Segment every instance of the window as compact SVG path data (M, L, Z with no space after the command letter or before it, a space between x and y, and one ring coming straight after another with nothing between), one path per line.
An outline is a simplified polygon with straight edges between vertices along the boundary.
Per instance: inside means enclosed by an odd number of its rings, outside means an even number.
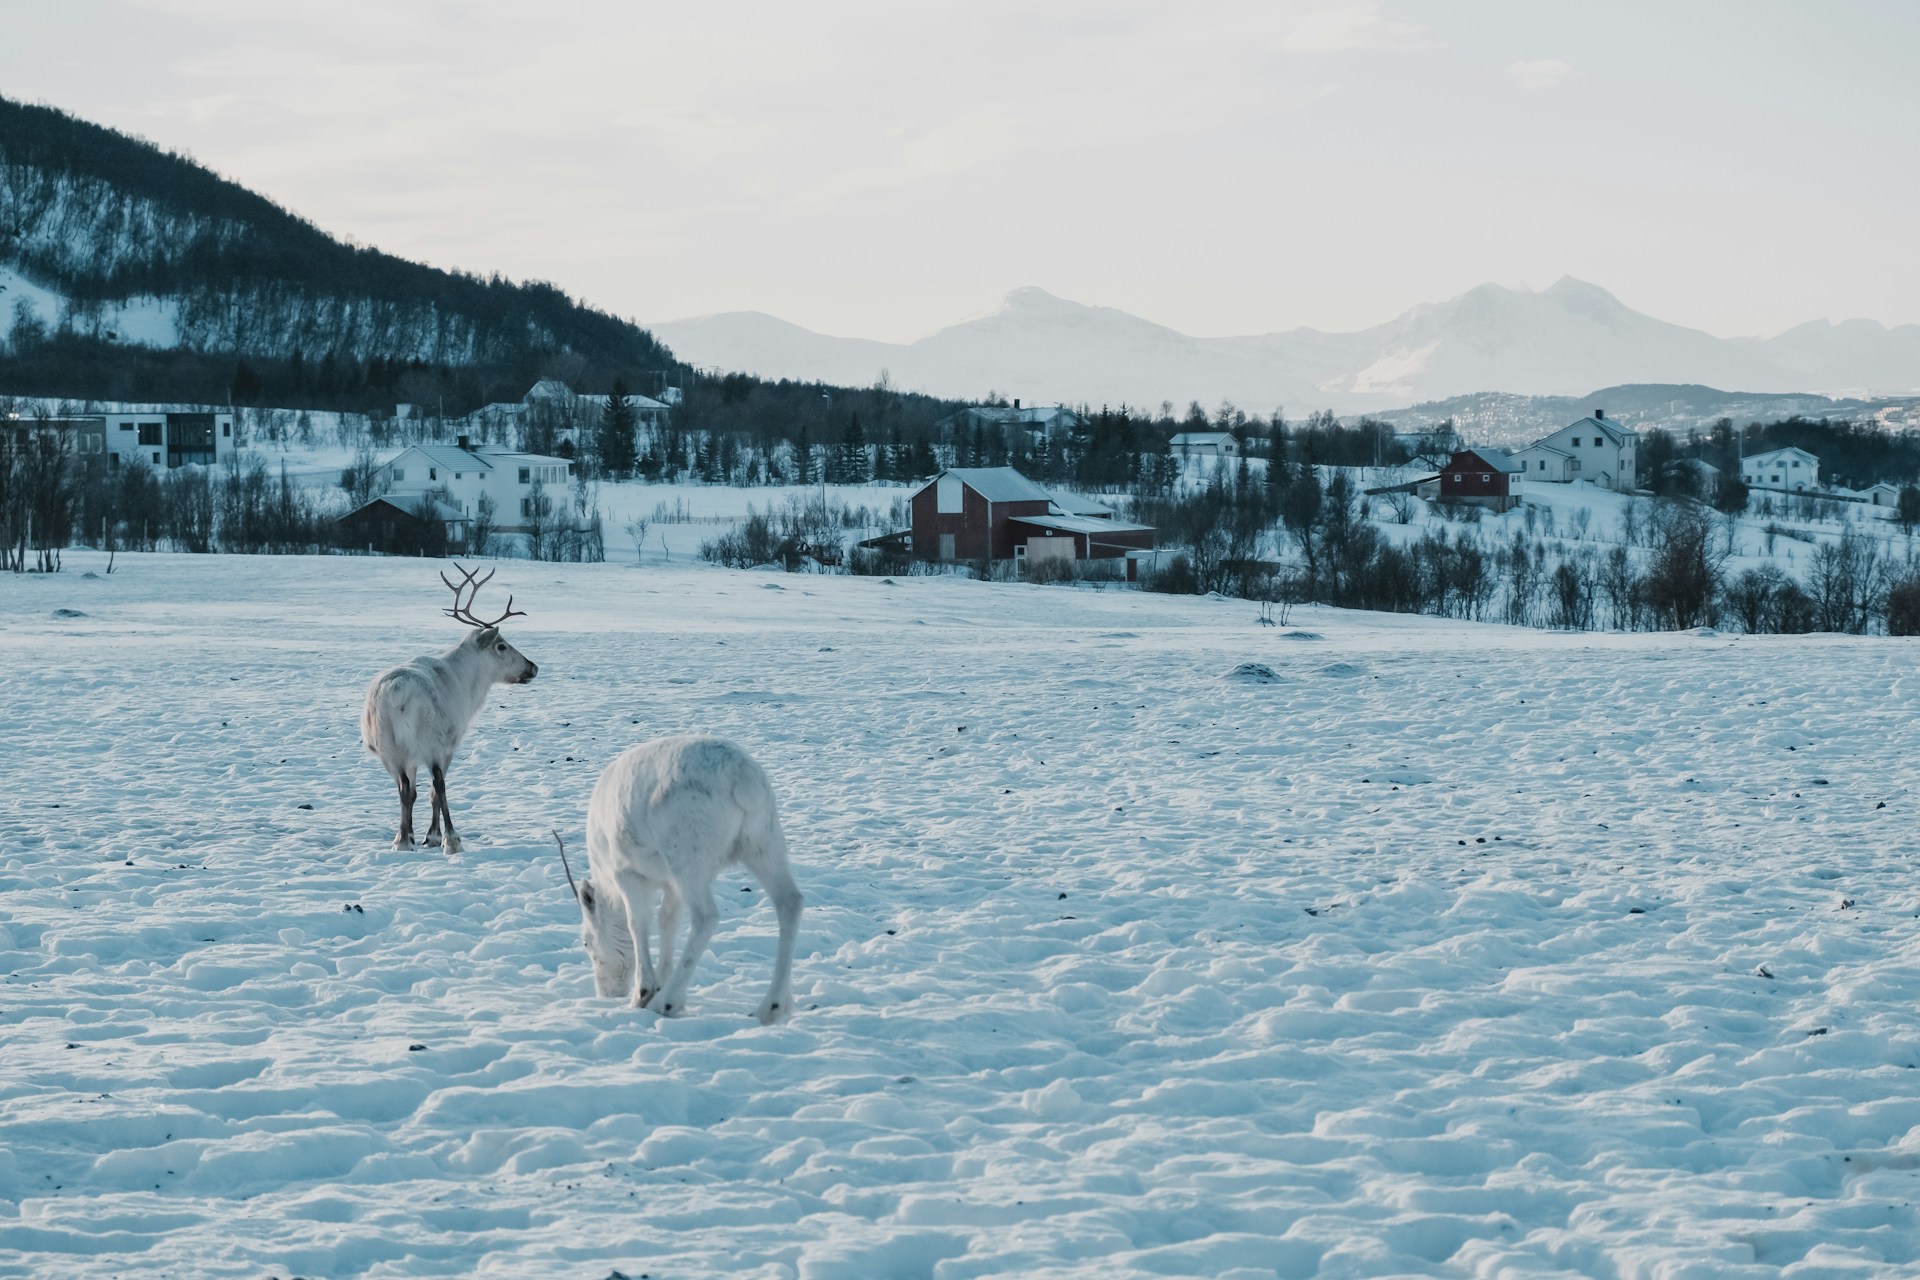
M1538 461L1537 466L1537 470L1544 471L1547 465L1545 460L1543 459Z
M1574 472L1579 472L1582 468L1581 460L1576 458L1569 461L1569 471Z
M232 434L232 424L229 422L222 422L222 436L226 438L230 438Z
M159 465L161 461L161 455L159 451L154 451L151 456L153 464Z
M522 517L530 517L532 513L532 499L528 497L523 497L520 503L521 513Z
M437 481L437 468L429 467L429 481Z
M1451 478L1453 483L1460 483L1462 479L1462 476L1458 474L1454 474Z
M531 480L531 469L527 467L522 467L518 469L518 479L520 484L528 484Z
M405 472L403 468L399 467L394 467L392 473L393 481L397 483L404 482L405 478Z
M1580 446L1581 442L1579 438L1573 438L1569 441L1571 446L1576 448Z
M120 430L125 431L131 431L135 429L135 424L131 422L124 422L120 424Z
M1483 473L1480 478L1482 483L1489 483L1491 480L1491 475Z
M151 423L140 423L138 427L138 444L151 446L162 444L162 424L157 422Z
M1798 460L1793 460L1790 464L1791 468L1798 469L1801 465Z

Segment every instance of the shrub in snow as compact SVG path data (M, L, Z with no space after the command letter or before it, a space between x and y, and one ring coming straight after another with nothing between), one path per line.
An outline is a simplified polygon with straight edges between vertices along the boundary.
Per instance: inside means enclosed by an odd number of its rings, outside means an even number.
M756 1016L763 1025L783 1020L790 1011L790 975L803 899L792 877L770 783L761 767L736 744L710 736L675 736L635 746L618 756L601 774L590 800L587 834L590 873L572 886L583 915L583 937L593 964L597 992L606 998L630 994L632 1006L668 1015L682 1013L695 966L707 950L719 919L712 884L727 867L742 865L769 893L779 920L779 940L772 981ZM676 964L674 942L683 908L690 919L688 938ZM661 940L657 967L651 945L656 926Z

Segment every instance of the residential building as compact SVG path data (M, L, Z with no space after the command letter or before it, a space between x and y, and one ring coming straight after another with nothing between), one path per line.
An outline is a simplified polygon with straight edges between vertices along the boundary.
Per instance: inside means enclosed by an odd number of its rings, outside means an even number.
M601 422L611 395L585 395L574 392L566 382L556 379L539 379L518 402L493 402L467 415L458 422L474 437L524 441L530 426L542 434L551 433L557 453L571 459L582 448L581 432L591 430ZM629 393L627 401L634 413L636 426L664 426L671 405L641 394ZM678 400L678 388L671 388L674 400Z
M1153 549L1155 532L1151 527L1121 520L1105 505L1075 496L1054 494L1012 468L947 468L911 496L912 527L909 540L916 559L938 561L1010 560L1023 565L1046 559L1079 560L1124 558L1129 552Z
M1528 481L1562 483L1582 480L1606 489L1628 493L1637 487L1637 434L1596 409L1593 414L1550 434L1512 455Z
M1517 460L1509 456L1504 450L1481 446L1454 451L1438 475L1438 497L1440 501L1483 506L1496 511L1506 511L1520 504L1519 489L1526 476Z
M1740 471L1743 482L1750 488L1779 490L1789 492L1811 492L1820 489L1819 459L1808 451L1795 447L1786 447L1740 458Z
M53 429L72 434L76 457L103 459L110 468L131 462L137 457L156 468L171 469L189 465L214 466L235 453L235 414L232 410L155 409L136 411L114 411L43 418L30 414L9 416L5 424L18 430Z
M1004 430L1023 429L1039 439L1048 440L1065 436L1078 428L1082 421L1077 413L1060 405L1022 407L1020 399L1015 399L1011 406L972 406L941 419L935 424L947 440L954 440L956 431L970 432L976 428L998 427Z
M1229 432L1182 432L1170 437L1169 444L1171 453L1179 457L1234 457L1240 454L1240 442Z
M455 445L412 445L379 467L375 482L385 495L412 507L415 499L428 498L441 502L460 518L471 519L480 513L482 498L491 499L495 530L504 533L524 533L538 500L547 514L566 511L574 463L563 457L528 453L475 444L463 435Z

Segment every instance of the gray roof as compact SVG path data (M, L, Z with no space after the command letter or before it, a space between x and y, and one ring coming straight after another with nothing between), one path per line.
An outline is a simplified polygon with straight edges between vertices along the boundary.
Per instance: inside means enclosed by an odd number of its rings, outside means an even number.
M411 501L400 495L379 495L347 513L342 519L349 518L371 507L383 505L412 516L420 516L423 503L429 515L443 522L465 522L470 518L457 509L436 499L415 498Z
M1574 427L1597 428L1607 433L1618 442L1634 437L1635 433L1614 420L1589 416L1569 425Z
M481 471L491 469L491 464L478 453L447 445L414 445L412 449L425 455L433 465L444 469ZM389 461L397 461L404 453Z
M986 498L990 502L1039 501L1051 503L1054 499L1049 492L1011 467L992 468L948 468L943 474L951 475Z
M1233 436L1230 432L1205 431L1201 432L1182 432L1171 436L1169 443L1176 446L1184 444L1218 444L1232 440Z
M1079 516L1048 515L1044 516L1013 516L1009 518L1014 522L1075 533L1090 534L1151 531L1152 527L1127 521Z
M1049 495L1054 506L1067 515L1111 517L1114 513L1113 509L1091 498L1056 490Z
M1455 455L1464 454L1471 454L1485 462L1492 469L1507 473L1520 473L1524 468L1503 449L1480 446L1470 446L1455 451Z

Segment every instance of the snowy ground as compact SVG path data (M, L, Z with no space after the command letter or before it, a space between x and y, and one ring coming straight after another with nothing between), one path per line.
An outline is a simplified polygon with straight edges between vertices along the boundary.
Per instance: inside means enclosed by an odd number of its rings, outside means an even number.
M496 582L532 613L509 633L543 668L535 684L497 692L451 779L467 853L388 850L396 802L354 735L359 690L380 666L451 639L431 566L405 561L123 556L111 578L78 552L63 575L0 584L9 789L0 818L0 1275L120 1277L694 1277L1891 1276L1920 1268L1920 934L1911 732L1919 649L1882 638L1567 635L1313 610L1266 630L1246 603L988 584L507 563ZM637 738L691 728L734 735L771 771L808 899L790 1024L751 1024L772 955L772 912L742 878L725 884L722 925L684 1018L665 1021L596 998L547 830L579 834L598 767ZM1266 664L1274 679L1225 676L1242 662Z

